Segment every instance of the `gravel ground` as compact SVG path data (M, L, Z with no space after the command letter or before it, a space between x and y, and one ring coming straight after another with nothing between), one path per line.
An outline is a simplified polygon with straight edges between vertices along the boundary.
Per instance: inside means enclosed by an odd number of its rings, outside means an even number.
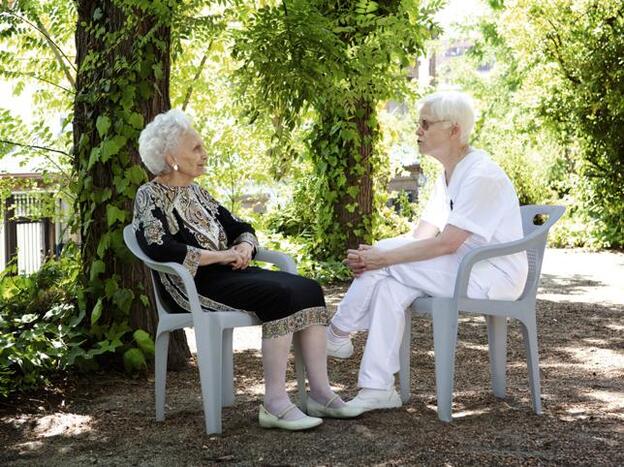
M316 465L502 465L624 465L624 253L589 253L573 250L547 250L538 304L538 315L544 416L535 416L531 409L525 357L519 327L512 322L509 332L508 369L508 397L504 400L496 399L490 392L486 333L483 319L476 317L462 318L459 331L454 407L455 421L445 425L436 418L431 322L414 318L412 334L412 399L400 409L368 413L353 421L326 420L322 426L309 432L293 433L259 428L256 418L262 390L258 327L235 333L235 354L237 399L234 406L223 410L223 436L205 436L197 368L168 373L167 418L163 424L153 421L153 379L128 380L119 375L95 375L59 382L56 389L0 404L0 465L211 465L215 464ZM357 368L366 336L357 335L355 357L346 361L330 360L330 379L345 400L356 394ZM333 308L343 295L347 285L326 288L328 302ZM291 391L295 395L294 375L290 373Z

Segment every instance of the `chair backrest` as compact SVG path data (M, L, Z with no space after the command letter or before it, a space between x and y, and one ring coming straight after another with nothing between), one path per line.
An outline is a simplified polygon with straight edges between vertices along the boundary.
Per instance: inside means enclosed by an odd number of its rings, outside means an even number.
M534 247L530 248L526 251L528 263L528 275L524 290L520 298L523 299L529 296L536 296L546 243L549 230L565 211L564 206L532 205L521 206L521 213L524 236L535 233L540 237L540 241ZM547 216L548 218L541 224L536 224L536 216Z
M123 233L124 241L130 252L147 266L151 274L152 284L158 312L159 316L168 312L165 303L164 298L161 294L157 272L152 266L156 263L148 257L143 251L138 243L133 226L130 224L124 227ZM175 270L170 272L175 274Z

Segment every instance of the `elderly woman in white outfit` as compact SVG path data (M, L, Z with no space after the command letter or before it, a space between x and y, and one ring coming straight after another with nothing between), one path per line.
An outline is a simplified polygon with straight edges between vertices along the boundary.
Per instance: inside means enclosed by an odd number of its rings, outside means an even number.
M394 387L394 375L399 369L399 351L405 323L405 310L414 299L423 296L452 297L459 264L464 255L477 247L520 239L523 235L518 198L511 182L503 170L482 151L471 148L467 143L474 124L474 113L470 97L458 92L441 92L426 97L421 103L419 126L417 132L420 152L433 157L442 164L444 171L436 183L431 197L415 230L409 235L383 240L373 246L361 245L358 250L349 250L346 262L356 277L339 306L328 330L328 355L347 359L353 352L349 333L368 329L368 336L358 378L359 393L348 405L368 410L399 407L402 402ZM525 284L528 268L525 253L482 261L473 269L468 288L468 297L513 300L519 297Z

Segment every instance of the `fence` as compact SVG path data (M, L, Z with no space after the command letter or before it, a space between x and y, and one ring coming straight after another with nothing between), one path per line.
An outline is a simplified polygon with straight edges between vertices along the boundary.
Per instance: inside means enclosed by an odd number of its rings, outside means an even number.
M53 194L45 192L14 192L3 202L3 221L0 227L0 269L4 269L9 262L15 259L17 264L17 273L22 274L30 274L37 271L43 263L46 256L51 255L55 252L58 227L51 217L41 217L44 196Z

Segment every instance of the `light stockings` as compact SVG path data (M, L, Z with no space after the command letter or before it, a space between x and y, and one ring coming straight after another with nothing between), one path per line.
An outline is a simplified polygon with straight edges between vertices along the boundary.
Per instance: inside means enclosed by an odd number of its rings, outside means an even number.
M266 339L262 339L262 355L265 385L264 405L268 412L276 416L280 415L284 410L292 404L285 389L285 375L292 338L292 333L278 337ZM283 420L295 420L303 418L306 415L297 408L293 408L283 416Z
M326 330L324 326L311 326L299 331L300 342L309 382L310 386L310 397L314 400L324 405L335 395L330 386L327 371ZM340 398L336 398L330 405L331 408L338 408L346 405Z
M271 414L277 415L283 412L291 403L285 388L285 375L292 338L292 333L275 338L262 339L262 355L265 385L264 406ZM326 338L325 326L311 326L299 331L300 342L310 386L310 397L321 404L327 403L334 395L329 384L327 373ZM306 415L296 408L289 411L283 418L287 420L296 420ZM346 404L339 397L329 406L336 409Z

